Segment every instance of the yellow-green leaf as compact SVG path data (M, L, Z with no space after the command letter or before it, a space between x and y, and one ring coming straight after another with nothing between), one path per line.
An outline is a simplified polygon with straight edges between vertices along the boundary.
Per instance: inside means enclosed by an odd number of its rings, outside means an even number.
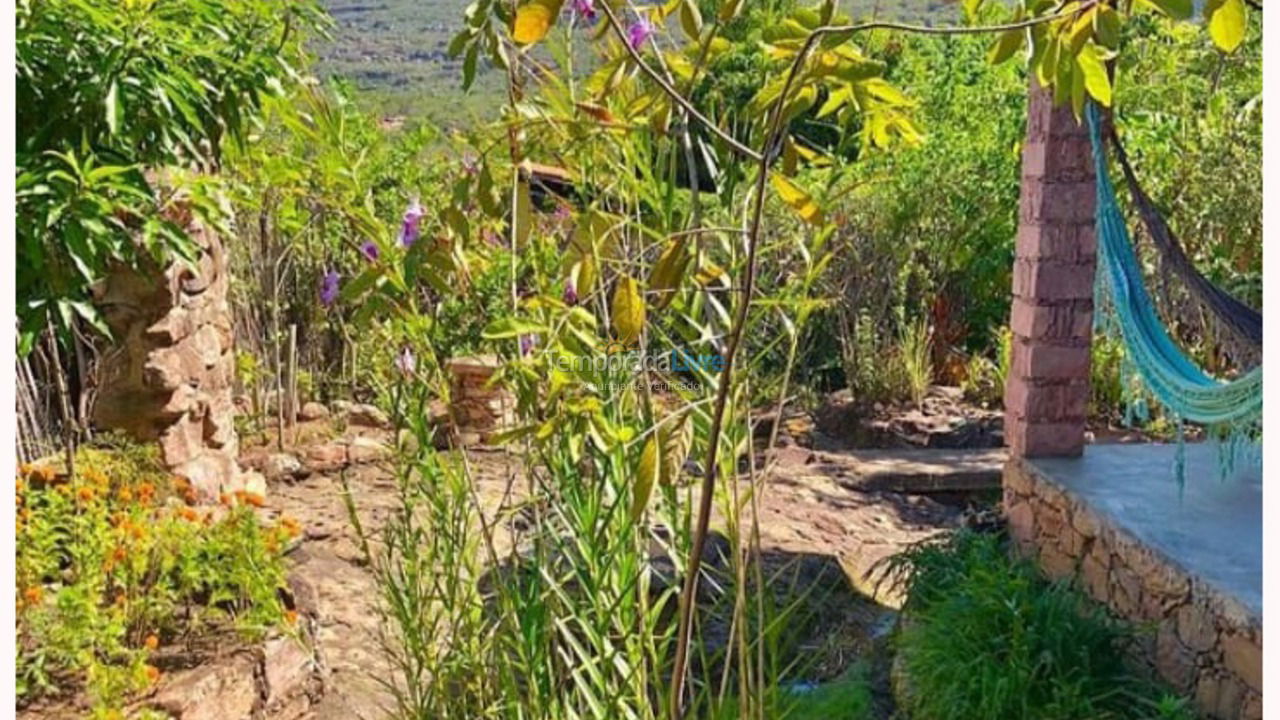
M1097 46L1091 44L1083 47L1077 56L1076 60L1082 75L1084 89L1103 106L1110 106L1112 99L1112 89L1105 65L1097 50Z
M688 37L692 40L697 40L700 36L702 30L703 24L702 16L695 0L682 0L680 8L680 20L682 28Z
M1113 50L1117 48L1119 44L1121 31L1121 23L1119 15L1113 8L1104 5L1099 7L1094 17L1094 31L1099 44Z
M811 196L782 175L776 173L771 175L771 181L782 200L794 210L805 221L815 225L821 225L823 221L823 213Z
M512 38L515 43L521 45L530 45L541 41L549 31L559 13L563 0L531 0L517 9L512 28Z
M1171 17L1177 19L1186 19L1191 16L1193 7L1192 0L1147 0L1150 4Z
M988 55L989 62L993 64L1000 64L1011 58L1022 47L1025 35L1022 29L1007 30L999 36L990 49Z
M1209 34L1215 44L1225 52L1233 52L1244 41L1246 26L1246 11L1243 0L1216 0L1206 4L1205 11L1208 21Z
M628 275L624 275L619 279L615 289L611 305L612 322L616 339L624 345L629 346L638 341L645 321L645 309L643 300L636 280Z
M686 270L690 257L686 249L688 236L683 236L674 240L664 250L654 265L650 276L649 289L658 293L652 301L654 308L660 310L666 307L675 296L674 292Z
M638 521L647 507L654 486L661 476L662 454L661 444L659 431L651 433L642 449L640 460L637 467L637 473L633 487L633 493L630 516L633 521Z
M532 225L532 205L528 183L518 179L515 191L515 211L514 215L515 227L515 236L517 245L523 247L528 239Z
M745 0L723 0L720 7L719 17L722 22L727 22L735 18L739 13L744 4Z
M689 420L689 415L687 411L677 419L663 428L661 440L662 448L662 462L658 480L664 485L670 485L678 479L680 472L691 449L694 438L694 425Z

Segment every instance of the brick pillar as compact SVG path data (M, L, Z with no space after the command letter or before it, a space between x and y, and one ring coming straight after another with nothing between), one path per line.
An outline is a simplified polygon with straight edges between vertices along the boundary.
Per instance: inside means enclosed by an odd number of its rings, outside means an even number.
M1027 136L1023 152L1019 220L1013 275L1013 295L1010 325L1013 337L1011 364L1005 390L1005 437L1013 456L1076 456L1082 452L1088 399L1096 243L1094 229L1095 189L1087 125L1077 122L1069 105L1054 109L1050 92L1038 87L1033 79L1029 99Z

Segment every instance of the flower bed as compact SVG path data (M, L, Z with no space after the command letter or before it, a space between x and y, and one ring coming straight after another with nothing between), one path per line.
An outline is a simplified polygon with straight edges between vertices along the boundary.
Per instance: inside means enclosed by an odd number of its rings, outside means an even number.
M46 463L21 466L17 480L17 672L19 707L37 702L71 702L88 706L93 717L113 717L138 694L157 684L166 669L164 658L184 655L189 664L192 653L165 652L181 648L190 651L201 637L222 636L221 644L260 640L276 627L289 632L298 617L287 600L283 554L287 541L298 533L298 525L287 518L272 526L262 525L253 509L262 499L243 492L224 496L217 507L195 507L196 493L183 478L168 475L152 451L130 446L80 450L69 474L64 464Z

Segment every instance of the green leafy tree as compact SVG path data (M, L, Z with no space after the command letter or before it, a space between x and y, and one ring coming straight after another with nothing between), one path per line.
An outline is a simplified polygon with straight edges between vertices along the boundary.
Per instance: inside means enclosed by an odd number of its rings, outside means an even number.
M24 0L17 5L16 39L17 221L17 302L21 353L29 351L39 333L50 323L67 339L79 317L105 333L106 328L89 301L89 290L112 264L136 265L192 257L193 248L183 229L193 216L214 224L220 220L212 183L196 173L217 167L225 139L240 139L254 121L262 98L289 83L303 57L302 40L324 17L309 0L270 2L263 0Z

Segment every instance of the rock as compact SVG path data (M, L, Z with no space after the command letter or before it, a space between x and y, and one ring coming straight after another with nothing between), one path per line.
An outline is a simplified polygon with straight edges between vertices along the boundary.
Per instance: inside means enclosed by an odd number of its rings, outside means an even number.
M308 471L297 457L288 453L273 453L264 457L259 468L267 480L275 482L282 481L291 481L306 476Z
M450 421L450 417L448 405L439 399L433 399L428 404L429 421L432 427L446 427Z
M307 526L303 532L307 540L321 540L329 538L334 534L333 526L317 524Z
M300 420L309 422L328 418L331 415L329 409L321 403L315 401L304 403L300 409L298 415Z
M343 400L336 400L329 403L333 414L340 415L348 415L356 406L354 403Z
M317 672L317 662L311 650L298 639L288 636L268 639L263 645L263 680L265 684L265 701L268 712L281 707L298 697L305 697L314 691L309 687Z
M1198 604L1187 604L1178 609L1176 619L1176 626L1179 639L1188 647L1197 652L1207 652L1212 648L1216 640L1216 632L1212 620Z
M370 404L362 404L352 407L347 415L347 419L350 424L378 428L388 428L391 424L390 420L380 408Z
M392 450L384 444L371 438L363 437L355 437L347 448L347 454L349 462L354 464L374 462L386 459L392 456Z
M345 466L347 462L347 449L344 445L334 442L330 442L309 447L304 454L303 461L306 470L317 473L333 472Z
M147 704L182 720L238 720L252 718L259 696L255 673L257 664L254 658L246 654L239 654L217 660L174 674Z
M397 447L402 451L411 455L418 452L420 445L417 437L413 432L406 428L402 428L397 435Z
M1257 692L1262 693L1262 648L1243 635L1233 633L1224 635L1222 641L1224 666L1241 679L1247 687Z
M1195 654L1186 648L1178 639L1175 631L1170 623L1164 623L1158 633L1156 642L1155 667L1162 677L1177 691L1181 692L1191 688L1195 678L1196 668Z
M266 480L262 473L255 471L249 471L241 474L241 489L248 494L262 497L266 497L267 489Z
M224 454L206 453L173 468L174 474L186 478L202 502L213 502L223 490L235 484L234 478L238 476L238 469L235 459Z

